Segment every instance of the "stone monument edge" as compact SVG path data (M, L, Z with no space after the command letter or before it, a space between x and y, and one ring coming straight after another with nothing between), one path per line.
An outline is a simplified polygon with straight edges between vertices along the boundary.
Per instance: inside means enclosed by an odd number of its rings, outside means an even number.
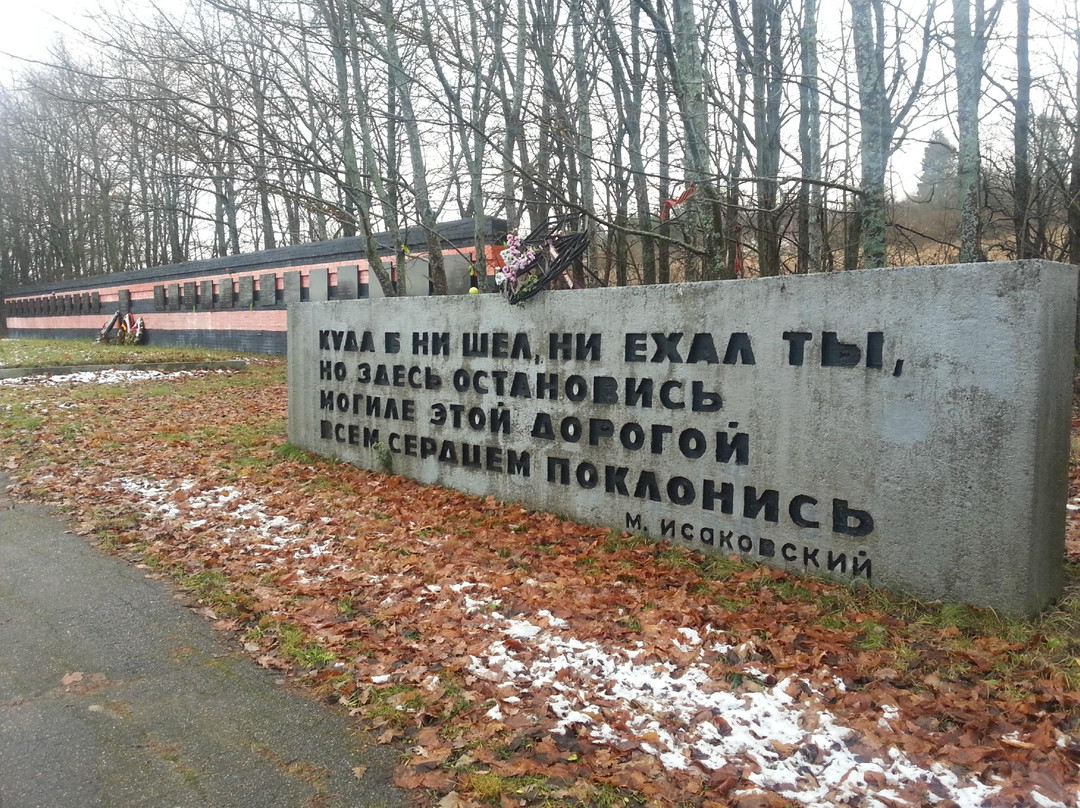
M1031 334L1032 352L1031 403L1022 416L1031 426L1016 425L1033 438L1030 457L1032 474L1027 492L1031 506L1029 524L1028 531L1027 553L1017 554L1023 570L1016 583L1028 582L1023 593L1002 593L998 604L982 603L1010 614L1029 615L1041 611L1059 595L1062 587L1065 514L1073 369L1073 345L1076 316L1078 269L1072 266L1050 261L1035 260L969 265L943 265L936 267L908 267L926 272L957 269L974 278L982 268L989 269L987 283L999 282L998 295L1002 296L1006 284L1031 278L1037 286L1029 300L1039 310L1023 316L1024 328L1035 326ZM895 269L870 269L850 273L747 280L752 283L781 284L806 280L812 283L839 283L846 277L895 272ZM303 435L299 409L293 406L292 366L290 362L289 407L289 437ZM361 312L353 304L373 301L332 301L320 308L332 318L341 310ZM679 284L666 287L665 295L691 294L701 284ZM304 329L309 328L321 318L311 309L305 310ZM300 317L289 316L289 337L294 340ZM405 303L407 313L416 314L425 303ZM544 508L567 518L587 522L573 513ZM606 293L604 289L560 293L583 295ZM319 441L313 442L303 447L318 452ZM640 286L637 297L648 293ZM509 503L513 499L496 497Z

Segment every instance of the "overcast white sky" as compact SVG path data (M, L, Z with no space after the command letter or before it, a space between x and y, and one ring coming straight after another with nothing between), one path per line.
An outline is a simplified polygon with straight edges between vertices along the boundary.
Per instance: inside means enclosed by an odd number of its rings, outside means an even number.
M0 0L0 50L22 56L41 56L62 25L55 17L63 19L79 13L87 4L77 0Z
M98 0L0 0L0 68L6 73L19 70L19 61L15 57L45 60L50 47L62 33L70 39L71 31L69 25L77 29L83 27L85 14L98 8Z

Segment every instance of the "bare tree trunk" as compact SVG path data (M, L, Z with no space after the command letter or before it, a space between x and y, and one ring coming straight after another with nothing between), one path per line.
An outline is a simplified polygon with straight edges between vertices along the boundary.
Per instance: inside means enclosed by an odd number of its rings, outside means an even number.
M659 109L658 125L659 199L665 200L671 197L670 173L671 145L668 123L668 97L667 82L662 68L658 62L656 73L657 100ZM657 281L661 284L671 283L671 226L669 220L660 223L658 230L660 236L657 247Z
M752 42L748 43L749 57L753 77L754 135L757 181L756 239L758 250L759 272L761 276L777 276L780 270L780 237L777 212L778 190L776 179L779 171L782 85L783 71L781 52L781 16L777 0L753 0L751 8L751 24Z
M474 269L480 278L486 277L486 250L487 228L483 182L485 139L483 135L484 123L491 106L484 89L492 87L497 64L493 58L484 68L484 46L480 32L480 10L470 5L467 17L468 30L463 32L457 23L429 10L425 0L419 1L424 27L424 36L432 66L443 89L445 101L469 176L469 199L462 216L472 215L474 225ZM455 48L456 82L451 82L440 56L433 19L437 21L442 32L449 34ZM462 52L463 47L468 48L469 56Z
M746 126L736 126L736 146L729 172L726 204L728 208L726 219L727 264L729 276L733 278L745 272L745 267L740 267L742 244L741 224L739 218L742 170L747 157L748 147ZM739 121L743 119L747 105L748 87L745 71L737 71L738 91L731 87L731 96L737 98L734 114L735 120Z
M184 253L181 236L181 223L180 195L178 169L173 163L172 170L166 181L168 216L166 226L168 235L170 263L181 263L184 259Z
M804 273L822 270L821 187L817 183L822 177L820 104L818 82L817 27L817 0L804 0L803 19L800 34L802 71L803 75L800 84L800 108L799 133L803 180L800 187L798 223L799 239L797 272Z
M518 216L519 205L515 197L516 173L513 156L516 139L514 131L512 95L524 89L517 87L515 82L508 80L507 75L513 75L506 54L504 44L504 28L509 16L509 3L505 0L499 0L498 4L484 4L485 22L488 27L493 48L496 90L503 115L504 132L498 150L501 166L502 194L502 210L509 230L515 231L519 225ZM524 53L524 39L518 36L516 45L518 52ZM518 2L519 13L523 13L524 3ZM515 87L513 92L508 91L508 87Z
M356 17L356 2L348 0L348 27L350 40L350 56L352 75L353 96L362 147L363 171L382 208L382 216L386 230L392 235L395 245L401 245L401 238L396 198L391 190L396 188L396 182L389 182L388 178L396 169L396 160L392 158L388 145L396 142L396 119L388 119L387 126L388 153L385 166L380 166L374 147L372 135L373 112L369 102L369 88L365 86L361 61L361 50ZM388 115L393 116L395 103L392 88L388 84ZM369 216L374 215L369 203Z
M645 234L653 229L653 217L650 209L649 194L643 152L641 115L646 77L643 66L642 40L638 5L632 4L630 10L631 17L630 102L626 115L628 132L630 159L638 221L637 226L641 234L642 268L643 284L655 284L657 279L656 262L656 245L653 237Z
M1030 231L1031 175L1029 150L1030 136L1030 95L1032 79L1029 56L1029 34L1030 0L1017 0L1017 26L1016 47L1017 69L1017 89L1015 101L1014 144L1014 184L1013 191L1014 201L1013 212L1016 247L1016 258L1022 260L1034 256Z
M616 208L614 226L610 229L613 251L609 250L608 256L614 260L617 286L624 287L628 282L629 252L626 230L629 226L628 207L630 184L624 180L626 172L622 159L622 150L615 147L614 152L615 204ZM592 268L596 268L599 264L593 264Z
M586 41L586 24L583 0L569 0L573 49L575 100L575 147L578 157L581 209L590 220L596 216L594 181L592 121L591 111L593 78L597 71L588 64ZM590 239L585 262L590 269L596 266L599 247L597 240ZM572 272L575 283L582 286L586 283L585 275L576 261Z
M363 193L357 158L353 129L353 113L350 102L349 81L349 67L347 59L347 36L344 9L334 0L323 0L321 7L329 29L334 69L336 96L341 127L342 160L345 167L343 236L350 237L356 235L358 214L358 197Z
M861 186L862 193L854 223L854 230L862 247L864 267L883 267L887 264L885 233L885 177L892 133L891 118L885 86L884 41L884 13L881 0L849 0L852 10L852 29L859 87L862 167Z
M362 79L356 6L352 0L346 0L346 28L348 32L353 95L360 132L364 166L370 185L375 187L383 208L384 220L397 248L401 249L401 240L396 209L384 185L375 154L370 131L372 117ZM361 188L358 175L355 201L369 272L374 274L384 297L392 297L397 295L391 274L384 265L375 236L371 194L367 188ZM387 92L391 99L389 103L394 103L392 90ZM387 138L397 138L392 130Z
M696 186L699 192L687 204L692 231L701 239L701 259L695 262L696 270L690 271L692 255L686 255L687 279L724 279L730 275L717 244L723 239L716 226L722 207L712 169L712 160L708 133L707 76L704 70L700 38L692 0L673 0L670 23L649 0L634 0L651 19L661 43L661 48L668 70L684 133L684 156L687 182Z
M981 171L979 105L987 39L1003 1L998 0L988 12L983 0L974 0L975 20L971 18L972 0L953 0L954 12L954 52L956 76L958 141L957 178L961 207L960 220L958 228L960 245L959 262L974 262L984 257L981 246L982 224L980 195L981 187Z
M418 120L413 109L411 84L412 80L405 71L398 49L395 17L391 0L382 0L382 12L385 31L385 52L391 72L396 75L395 86L398 96L409 153L412 176L412 189L421 225L425 232L429 275L435 295L447 295L447 286L436 216L432 207L428 185L427 172Z
M251 66L251 87L254 99L256 138L256 187L258 199L259 220L261 229L263 249L272 249L276 247L275 231L271 206L268 170L268 158L267 127L265 113L265 83L261 64Z
M319 136L322 129L316 113L320 106L315 97L312 79L312 62L308 37L309 32L303 16L303 4L298 1L297 8L300 45L302 80L306 95L306 118L308 145L311 154L318 154ZM320 241L328 239L327 217L323 207L320 203L309 215L309 229L314 240ZM321 202L323 198L323 189L322 184L323 172L319 166L313 166L310 172L311 186L311 195Z
M224 177L220 172L213 177L215 201L215 214L214 219L215 233L213 256L218 257L227 255L227 246L225 220Z
M156 263L154 253L153 242L152 209L150 201L150 189L147 177L145 162L145 145L137 128L134 132L129 153L131 161L135 168L138 184L138 192L137 196L143 244L141 259L144 267L152 266Z
M1068 208L1069 256L1070 263L1080 265L1080 27L1074 33L1077 50L1077 61L1074 93L1074 99L1076 118L1073 122L1073 139L1070 165L1069 202ZM1080 328L1077 330L1077 343L1080 348Z
M920 98L933 36L933 23L937 0L931 0L923 18L922 42L914 75L909 78L905 99L898 98L901 80L913 73L899 54L889 62L895 64L891 80L886 79L887 32L884 0L849 0L852 16L852 32L858 82L861 157L861 196L853 224L853 232L860 237L864 267L884 267L887 263L886 234L887 221L885 180L889 157L902 141L895 136ZM851 251L845 254L845 266L850 269Z
M956 76L958 138L957 179L961 210L958 231L960 245L959 261L963 263L978 261L980 253L981 221L979 200L980 170L978 105L981 82L982 59L971 28L971 0L954 0L954 53Z
M842 270L851 271L858 268L861 243L861 204L859 196L846 188L843 192L842 217ZM846 186L855 186L855 179L853 150L854 138L852 120L852 111L855 107L852 98L852 92L849 82L843 82L843 138L844 150L843 169ZM841 55L843 73L849 74L850 69L846 52Z
M237 217L236 192L235 181L237 171L237 135L235 117L231 106L232 101L228 83L228 76L223 83L223 101L225 120L225 146L224 155L225 161L224 194L223 207L229 246L228 254L237 256L240 252L239 227Z
M630 5L631 23L630 55L623 47L608 0L598 2L599 24L603 25L619 129L626 133L626 147L629 157L631 181L637 211L636 222L641 246L642 264L642 282L647 285L656 284L656 244L651 234L652 224L642 141L642 126L641 115L645 78L642 68L643 55L641 50L640 9L634 4Z

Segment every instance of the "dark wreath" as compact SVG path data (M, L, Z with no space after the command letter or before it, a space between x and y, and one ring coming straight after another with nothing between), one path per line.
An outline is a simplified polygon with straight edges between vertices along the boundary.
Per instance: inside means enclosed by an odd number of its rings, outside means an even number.
M520 303L549 287L575 265L580 266L593 277L581 260L588 246L589 238L584 216L580 214L566 214L546 219L524 238L518 238L512 234L507 239L507 247L502 256L506 266L502 272L501 291L511 304Z

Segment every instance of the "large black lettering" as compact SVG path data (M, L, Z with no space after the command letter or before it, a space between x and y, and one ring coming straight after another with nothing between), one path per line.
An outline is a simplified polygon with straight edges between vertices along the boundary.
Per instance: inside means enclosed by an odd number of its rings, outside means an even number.
M800 527L813 529L820 527L820 523L803 515L803 508L806 506L813 506L818 504L815 498L805 495L797 495L790 500L788 511L790 518L794 524Z
M719 501L721 513L732 515L734 507L734 488L732 484L727 482L722 482L718 493L715 488L715 481L705 478L702 489L702 508L706 510L715 510L717 501Z
M858 365L861 359L861 350L857 345L840 342L836 332L827 331L822 333L822 354L821 365L827 367L854 367Z
M744 332L735 332L730 336L723 362L725 364L736 364L740 363L748 365L755 365L756 362L749 335Z
M649 362L654 363L668 361L674 363L682 363L682 358L678 350L678 345L684 334L680 332L665 334L658 331L651 334L655 348L654 353Z
M788 364L794 366L803 366L805 358L805 343L812 339L812 333L803 331L786 331L781 335L784 340L789 342L788 359Z
M704 362L708 364L718 364L719 360L712 335L706 332L694 334L687 356L687 364L693 363Z
M779 492L770 488L758 495L756 487L746 486L744 490L744 500L743 515L747 518L757 518L759 513L764 509L764 520L775 523L779 521Z
M847 500L833 499L833 531L855 537L861 537L870 534L874 528L874 520L869 512L851 508Z
M659 486L657 482L655 473L648 471L642 471L639 475L635 488L633 496L639 499L646 499L657 502L661 502L661 495Z

